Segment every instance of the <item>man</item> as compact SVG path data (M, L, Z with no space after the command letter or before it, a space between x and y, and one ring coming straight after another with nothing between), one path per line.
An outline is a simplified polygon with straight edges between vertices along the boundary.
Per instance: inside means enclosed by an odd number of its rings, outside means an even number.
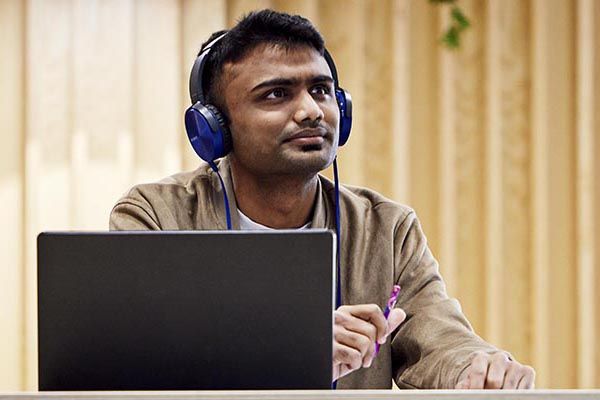
M335 204L333 183L317 174L333 163L338 147L340 115L331 68L325 60L323 39L310 22L301 17L264 10L248 15L226 34L216 32L205 44L212 44L201 82L208 101L218 109L231 136L231 152L213 165L222 173L232 212L232 222L235 229L335 228ZM334 312L333 379L338 381L338 388L390 388L392 378L402 388L533 388L535 372L475 335L456 301L447 297L436 261L429 250L418 220L410 208L399 205L368 189L343 186L340 191L342 231L341 266L343 305ZM202 164L196 171L178 174L157 183L135 186L117 203L111 214L110 228L120 230L155 229L175 230L223 229L226 215L218 176L208 164ZM394 283L402 287L396 308L385 318L381 309ZM382 346L376 357L376 342Z

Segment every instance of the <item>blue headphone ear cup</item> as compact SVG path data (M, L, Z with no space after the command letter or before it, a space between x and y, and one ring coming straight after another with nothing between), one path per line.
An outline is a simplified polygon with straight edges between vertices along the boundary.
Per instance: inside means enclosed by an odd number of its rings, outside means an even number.
M339 89L336 89L336 98L340 112L339 135L339 141L338 146L343 146L348 140L350 135L352 123L352 101L350 93L340 87Z
M211 162L228 154L231 148L231 137L224 118L217 108L210 104L205 105L198 102L187 109L185 115L185 125L188 138L194 150L200 158L207 162Z
M222 150L220 154L217 158L220 158L225 156L231 151L232 147L232 138L229 129L228 125L227 120L224 115L217 107L210 104L204 105L212 114L217 121L219 126L222 137Z

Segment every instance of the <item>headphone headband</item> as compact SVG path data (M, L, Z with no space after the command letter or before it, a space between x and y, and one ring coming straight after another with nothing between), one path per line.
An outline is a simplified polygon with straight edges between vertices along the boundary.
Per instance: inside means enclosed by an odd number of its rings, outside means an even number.
M196 104L197 102L206 103L206 98L203 90L202 83L205 65L211 50L213 46L229 33L227 31L214 39L203 48L195 61L190 76L189 87L192 104ZM323 49L323 56L330 69L334 83L335 89L340 89L336 67L332 57L325 47Z
M211 48L227 34L227 31L213 40L201 50L194 63L190 76L189 87L192 104L194 104L198 102L205 103L205 98L202 85L202 82L204 67L210 53Z

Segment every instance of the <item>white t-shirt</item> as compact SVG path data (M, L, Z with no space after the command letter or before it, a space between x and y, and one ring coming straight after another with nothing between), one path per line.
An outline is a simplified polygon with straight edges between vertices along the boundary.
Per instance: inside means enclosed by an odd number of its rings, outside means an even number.
M240 230L274 230L274 228L267 227L252 220L244 214L238 209L237 210L238 214L240 223ZM306 229L310 228L311 222L308 223L301 227L296 229Z

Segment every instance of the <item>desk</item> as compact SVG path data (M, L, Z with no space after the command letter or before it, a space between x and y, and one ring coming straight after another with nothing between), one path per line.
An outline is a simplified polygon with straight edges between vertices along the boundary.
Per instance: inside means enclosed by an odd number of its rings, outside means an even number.
M508 390L504 391L498 390L459 391L449 390L404 390L400 391L384 390L341 390L337 391L197 391L127 392L44 392L0 393L0 400L11 399L54 400L60 399L79 400L104 399L117 400L165 400L169 399L180 400L226 400L324 400L331 399L340 400L344 399L355 400L411 399L422 400L459 400L463 399L474 400L548 400L561 400L600 399L600 390L538 390L524 391Z

